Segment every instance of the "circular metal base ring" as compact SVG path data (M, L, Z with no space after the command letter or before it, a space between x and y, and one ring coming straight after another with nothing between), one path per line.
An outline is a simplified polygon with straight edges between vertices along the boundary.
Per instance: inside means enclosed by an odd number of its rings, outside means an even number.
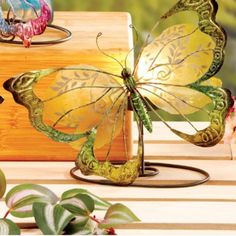
M153 171L153 173L155 173L155 171L159 171L154 167L158 166L170 168L172 168L184 170L191 171L202 175L204 177L202 179L193 181L192 182L188 182L176 184L155 184L149 183L148 184L146 180L144 184L135 182L129 185L124 185L115 183L108 180L93 179L79 176L75 173L80 169L77 167L75 167L70 170L70 173L73 178L84 182L99 184L103 185L120 186L130 186L137 187L158 188L179 188L196 186L205 183L209 181L210 177L209 173L204 170L195 167L182 165L163 163L149 162L145 162L145 169ZM150 178L150 175L146 175L144 172L144 175L139 176L141 177L145 177L149 176ZM155 174L151 175L153 176L157 174Z
M33 41L32 40L31 45L50 45L62 43L67 41L71 39L72 37L72 32L69 30L63 27L56 25L51 24L46 26L49 28L53 28L52 29L60 31L64 33L66 35L62 38L53 40L41 41ZM0 38L0 43L13 44L21 45L22 43L22 41L18 40L13 40L16 38L14 37L11 39L5 39L1 37Z

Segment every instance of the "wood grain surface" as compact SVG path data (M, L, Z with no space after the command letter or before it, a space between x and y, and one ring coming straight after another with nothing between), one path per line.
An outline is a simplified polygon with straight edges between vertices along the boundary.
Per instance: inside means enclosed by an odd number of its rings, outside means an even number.
M101 49L120 60L124 58L132 46L132 33L129 27L131 20L128 13L69 12L56 12L54 24L62 26L70 30L73 34L72 39L67 42L61 44L44 46L33 46L27 49L20 45L16 45L0 44L0 49L1 53L0 60L0 85L6 80L17 75L28 71L54 67L64 67L70 65L87 64L115 73L120 74L120 67L118 63L104 56L98 51L96 43L96 37L99 32L104 33L99 42ZM56 143L34 129L29 122L27 110L14 102L12 96L0 86L0 94L4 97L5 101L0 108L0 160L74 160L78 152L72 148L68 144ZM113 159L122 159L125 155L124 145L122 136L118 136L114 141L111 155ZM56 39L64 36L60 32L48 29L42 36L33 38L36 40ZM127 138L129 141L128 148L131 149L130 123L132 118L128 114L126 120ZM103 148L97 152L99 158L105 157ZM44 82L41 89L43 92L50 85L46 82Z
M131 208L135 213L141 219L140 223L121 225L117 231L118 235L148 235L152 234L169 235L236 235L236 221L235 217L236 205L236 175L235 173L236 165L235 161L199 160L192 161L182 160L165 160L164 162L189 165L205 169L210 173L211 179L207 184L194 187L171 189L125 187L105 186L85 183L80 181L75 181L69 174L69 170L73 167L74 163L66 162L1 162L1 167L6 174L8 181L7 191L16 185L22 183L37 183L49 188L59 196L65 191L74 188L84 188L114 203L119 202L124 204ZM181 183L201 177L190 172L164 168L160 168L160 174L152 179L140 179L139 182L153 181L160 184L166 184ZM41 234L38 229L22 230L23 235ZM32 219L16 219L11 216L10 218L21 224L33 223ZM7 210L4 202L0 201L1 215ZM102 212L96 212L96 217L102 217Z

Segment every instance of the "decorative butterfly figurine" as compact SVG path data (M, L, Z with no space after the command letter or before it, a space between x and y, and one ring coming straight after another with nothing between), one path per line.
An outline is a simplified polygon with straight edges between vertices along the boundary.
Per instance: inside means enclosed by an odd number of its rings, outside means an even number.
M14 37L17 36L22 40L25 47L30 47L33 36L42 34L45 30L48 24L52 21L53 17L53 12L51 2L51 0L6 0L6 2L10 8L7 19L5 19L1 5L0 8L0 27L1 37L4 38ZM10 13L14 14L12 18L10 18Z
M157 37L150 41L150 34L140 50L133 69L127 67L127 59L132 53L128 54L123 63L113 58L122 67L119 75L87 65L74 66L63 68L56 68L27 72L5 82L4 87L12 93L16 102L26 107L29 112L29 117L34 127L55 141L71 143L73 147L81 147L76 163L84 175L93 174L102 176L118 184L125 185L131 184L139 175L143 148L142 144L139 140L138 152L137 156L127 160L124 165L113 165L110 161L110 152L114 138L121 132L126 143L125 119L128 109L132 109L138 126L140 135L142 125L149 132L153 131L151 115L162 120L174 133L191 143L204 147L213 146L221 140L224 134L225 118L229 109L232 105L230 93L226 90L221 88L221 81L213 77L221 68L224 58L224 50L226 42L226 36L223 29L215 22L217 7L215 0L180 0L165 14L161 18L152 31L153 34L158 25L176 14L184 12L195 12L197 16L197 25L187 24L173 25L165 30ZM161 110L180 117L193 127L194 133L188 134L172 127L163 117ZM209 126L203 129L197 129L187 116L198 111L208 116ZM46 96L41 96L36 87L46 79L52 78L53 83ZM96 159L94 149L99 148L107 144L107 154L103 163ZM65 132L65 128L69 128L70 132ZM97 38L97 46L100 35Z

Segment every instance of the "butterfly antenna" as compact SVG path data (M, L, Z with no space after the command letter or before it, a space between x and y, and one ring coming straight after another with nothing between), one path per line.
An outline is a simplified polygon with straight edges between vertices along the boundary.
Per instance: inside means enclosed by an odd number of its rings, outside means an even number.
M134 47L130 50L126 56L125 61L125 68L127 68L127 61L129 56L137 47L139 40L139 33L135 27L135 26L131 24L131 25L128 26L133 30L133 31L135 34Z
M99 32L96 38L96 44L98 49L103 55L108 57L114 60L120 65L123 70L124 68L120 61L118 60L114 57L106 53L100 48L99 43L98 41L101 36L102 36L102 32Z

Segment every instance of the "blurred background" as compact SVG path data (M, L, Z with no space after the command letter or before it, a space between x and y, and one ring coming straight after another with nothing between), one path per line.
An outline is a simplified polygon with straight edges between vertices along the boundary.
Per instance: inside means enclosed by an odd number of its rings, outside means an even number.
M130 13L132 17L133 23L138 30L144 34L149 31L157 20L159 16L166 12L177 0L54 0L54 6L55 10L62 11L125 11ZM223 81L224 86L230 89L235 96L236 94L236 0L218 0L219 10L217 18L219 23L221 23L226 30L228 35L228 42L226 52L226 57L224 65L222 69L218 75Z

